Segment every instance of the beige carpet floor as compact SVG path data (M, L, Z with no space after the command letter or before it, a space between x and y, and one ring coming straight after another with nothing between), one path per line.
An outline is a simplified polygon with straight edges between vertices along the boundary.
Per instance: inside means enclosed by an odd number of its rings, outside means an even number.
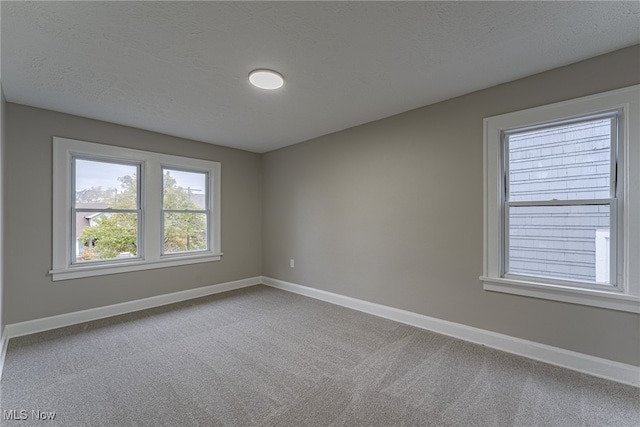
M640 426L640 390L411 327L399 323L264 286L254 287L18 338L10 339L0 390L1 425L14 426L404 426ZM35 411L55 412L54 420L34 420ZM12 416L28 415L25 420L6 420Z

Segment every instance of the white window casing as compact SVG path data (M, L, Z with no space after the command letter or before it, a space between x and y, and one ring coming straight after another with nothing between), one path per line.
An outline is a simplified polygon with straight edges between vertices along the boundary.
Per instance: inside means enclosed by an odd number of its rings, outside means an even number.
M214 261L219 261L222 255L220 244L220 188L221 166L219 162L156 153L57 137L53 137L53 239L52 268L49 272L53 281L166 267ZM140 210L138 245L138 256L136 257L81 263L75 262L76 246L73 209L74 198L73 180L74 181L72 162L74 158L91 159L134 164L139 165L140 176L139 183ZM203 250L167 255L163 255L162 207L163 187L162 167L170 167L186 171L203 172L207 177L207 208L208 218L207 249Z
M480 278L485 290L593 306L629 312L640 313L640 85L535 108L505 114L484 119L484 211L483 274ZM617 177L618 192L609 199L594 199L593 203L610 207L610 229L595 230L595 283L531 276L520 276L507 273L505 254L507 250L507 237L505 214L509 206L528 205L532 203L505 202L505 163L503 155L503 136L510 132L612 112L616 113L619 130L616 149L612 149L612 168L611 181ZM538 205L576 205L581 202L548 200L534 203ZM604 281L604 277L611 282L611 286L604 286L596 282ZM611 254L604 250L613 241Z

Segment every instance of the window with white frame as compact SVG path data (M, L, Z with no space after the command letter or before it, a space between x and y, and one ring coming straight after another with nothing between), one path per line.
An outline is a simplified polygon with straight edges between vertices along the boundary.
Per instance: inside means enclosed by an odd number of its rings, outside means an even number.
M71 255L70 264L81 264L122 258L139 257L141 219L142 215L139 179L141 167L141 163L128 163L100 160L73 155L71 159L71 183L72 203L70 217L74 250Z
M219 260L221 256L220 245L220 163L54 137L53 188L53 266L51 273L53 280L59 280Z
M485 211L484 272L482 278L485 290L496 291L603 307L640 313L640 258L639 195L637 189L640 182L640 125L639 112L640 88L635 86L628 88L551 105L488 118L484 122L485 176Z
M197 172L163 168L163 254L174 254L206 250L208 245L208 219L209 215L207 195L208 180L206 172Z

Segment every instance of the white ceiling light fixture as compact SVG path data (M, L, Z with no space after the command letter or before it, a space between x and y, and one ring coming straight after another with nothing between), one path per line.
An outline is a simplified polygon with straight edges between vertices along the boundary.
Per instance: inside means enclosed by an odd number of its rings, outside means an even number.
M270 90L274 90L279 88L284 85L284 77L279 73L275 71L267 69L257 69L249 72L249 79L250 83L256 87L263 89Z

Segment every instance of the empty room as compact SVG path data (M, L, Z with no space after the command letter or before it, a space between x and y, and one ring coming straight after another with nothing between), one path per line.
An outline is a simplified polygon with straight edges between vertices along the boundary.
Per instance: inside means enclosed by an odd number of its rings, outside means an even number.
M0 425L108 426L640 426L640 3L636 1L441 1L373 2L351 1L248 2L186 1L0 1Z

